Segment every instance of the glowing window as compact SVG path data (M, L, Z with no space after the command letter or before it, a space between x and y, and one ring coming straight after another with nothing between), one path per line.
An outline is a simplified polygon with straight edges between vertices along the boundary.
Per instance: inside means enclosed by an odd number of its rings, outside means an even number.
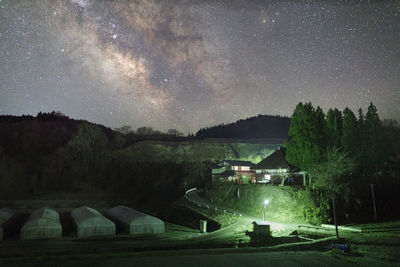
M242 165L241 170L248 171L250 170L250 167L248 166L243 166Z
M265 180L269 182L271 178L270 174L265 174L264 179L265 177Z

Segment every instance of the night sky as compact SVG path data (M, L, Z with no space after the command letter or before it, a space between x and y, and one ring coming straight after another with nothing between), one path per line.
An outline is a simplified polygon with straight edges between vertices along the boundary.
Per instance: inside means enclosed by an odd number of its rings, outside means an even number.
M239 1L127 1L61 0L35 1L0 0L0 113L20 115L57 110L75 119L84 119L114 128L127 124L133 127L150 126L159 130L175 128L184 132L194 132L201 127L234 121L259 114L284 115L290 116L298 102L305 101L321 106L325 112L332 107L342 109L347 106L356 113L359 106L365 110L371 101L377 106L381 119L390 118L400 121L400 1L373 1L370 5L362 1Z

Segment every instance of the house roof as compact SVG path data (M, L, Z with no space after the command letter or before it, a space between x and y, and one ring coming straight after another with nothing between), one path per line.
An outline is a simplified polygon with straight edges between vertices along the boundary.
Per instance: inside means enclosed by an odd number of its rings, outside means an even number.
M223 162L229 165L234 166L249 166L251 167L255 165L255 164L251 163L253 162L248 161L244 161L228 160L223 160Z
M285 148L281 148L279 149L274 152L269 156L254 166L252 169L287 169L289 166L285 158L285 154L286 150Z

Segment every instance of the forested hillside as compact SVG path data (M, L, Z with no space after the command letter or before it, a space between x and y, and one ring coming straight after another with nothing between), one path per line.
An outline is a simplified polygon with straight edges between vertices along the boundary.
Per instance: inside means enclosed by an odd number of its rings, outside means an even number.
M249 118L232 123L226 124L222 124L215 126L207 128L203 128L199 130L196 134L196 138L241 138L245 139L248 138L287 138L290 125L290 118L286 117L279 116L263 115L258 115L258 116Z

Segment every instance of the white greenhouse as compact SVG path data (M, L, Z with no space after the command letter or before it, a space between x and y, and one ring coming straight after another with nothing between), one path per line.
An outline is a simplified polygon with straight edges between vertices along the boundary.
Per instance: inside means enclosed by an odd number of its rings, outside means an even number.
M116 221L118 225L126 232L130 234L155 233L165 233L165 225L163 221L155 217L149 215L121 205L119 205L110 209L107 214L110 218Z
M44 208L37 209L33 211L27 221L23 226L20 233L20 239L24 240L27 239L42 239L57 238L61 238L62 234L62 227L60 223L59 215L57 211L51 208L47 207L42 207Z
M96 210L86 206L82 206L73 210L71 214L77 229L77 237L80 238L98 237L109 236L115 236L116 230L115 223L104 217L101 213Z
M11 209L7 208L1 208L0 211L0 242L3 238L3 228L2 228L4 223L10 219L15 213L16 212Z

